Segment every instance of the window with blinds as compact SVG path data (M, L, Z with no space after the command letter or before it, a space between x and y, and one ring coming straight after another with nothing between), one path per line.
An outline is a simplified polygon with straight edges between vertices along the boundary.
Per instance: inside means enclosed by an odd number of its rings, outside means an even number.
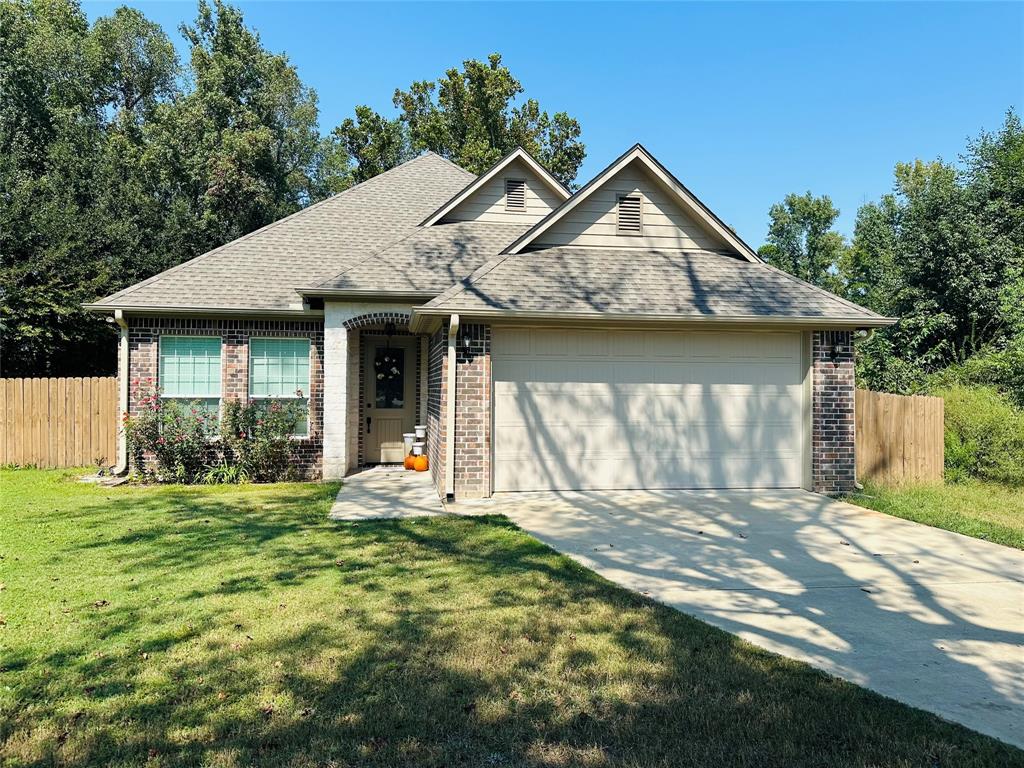
M269 408L276 401L298 401L304 414L302 421L296 427L294 435L307 436L309 432L308 417L308 400L310 388L310 343L308 339L288 338L251 338L249 348L249 398Z
M506 210L513 211L526 211L526 184L525 180L519 179L505 179L505 188Z
M639 194L618 195L617 202L617 234L638 235L642 234L642 200Z
M158 379L162 398L177 400L187 403L194 403L216 417L219 411L221 392L221 338L215 337L161 335L159 342L159 356Z

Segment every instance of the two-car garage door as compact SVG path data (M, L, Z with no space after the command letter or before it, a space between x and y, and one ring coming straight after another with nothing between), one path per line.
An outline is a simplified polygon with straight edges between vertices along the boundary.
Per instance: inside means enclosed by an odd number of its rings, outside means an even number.
M802 483L804 426L804 364L800 333L615 331L577 331L561 329L494 328L492 344L494 491L574 489L741 488L799 487Z

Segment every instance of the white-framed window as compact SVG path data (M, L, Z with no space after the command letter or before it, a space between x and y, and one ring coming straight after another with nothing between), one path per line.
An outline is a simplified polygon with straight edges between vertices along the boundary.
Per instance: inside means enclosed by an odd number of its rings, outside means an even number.
M637 192L624 194L617 194L617 233L627 235L642 235L642 196Z
M158 379L162 399L179 401L183 404L197 403L214 418L219 416L221 393L221 337L161 335L159 341L159 356Z
M300 402L304 416L295 429L294 436L309 436L308 412L310 385L310 340L301 338L251 338L249 344L249 396L251 400L264 403L268 406L274 402Z
M526 181L523 179L505 178L505 202L507 211L526 211Z

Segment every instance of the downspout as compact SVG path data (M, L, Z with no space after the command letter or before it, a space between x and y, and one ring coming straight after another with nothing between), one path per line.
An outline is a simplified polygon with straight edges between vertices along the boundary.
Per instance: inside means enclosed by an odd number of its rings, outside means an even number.
M119 393L117 462L114 468L114 474L121 475L127 471L128 464L127 438L123 418L124 414L128 412L129 406L129 348L128 325L121 310L114 310L114 321L119 327L118 364L118 387Z
M459 315L453 314L450 318L448 333L446 384L446 424L445 447L445 489L447 501L454 501L455 465L455 437L457 338L459 327Z

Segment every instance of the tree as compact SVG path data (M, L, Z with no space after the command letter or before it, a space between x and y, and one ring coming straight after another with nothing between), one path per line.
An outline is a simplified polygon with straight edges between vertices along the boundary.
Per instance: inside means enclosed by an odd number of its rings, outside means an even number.
M843 267L852 299L900 320L895 326L879 331L870 344L863 347L859 371L870 386L905 392L934 372L977 355L1002 355L1005 380L1024 381L1024 371L1010 370L1024 359L1018 351L1003 356L1004 350L1024 350L1024 133L1016 114L1010 110L999 133L983 133L970 143L959 167L939 160L896 164L893 193L860 208L853 245Z
M346 119L335 131L336 138L344 144L357 166L355 174L360 181L381 172L424 150L432 150L478 175L519 145L530 152L558 179L568 185L572 184L585 157L585 145L579 141L581 130L577 121L563 111L550 115L532 98L517 106L514 101L525 92L523 86L502 63L500 54L491 54L487 61L465 60L462 69L452 68L436 81L416 81L406 90L396 89L392 102L399 111L398 118L387 119L366 106L357 107L355 119Z
M89 357L107 334L99 321L85 317L79 303L94 298L108 276L104 264L97 264L96 243L102 242L108 221L88 215L96 186L96 170L102 138L101 104L95 96L91 66L85 51L89 25L76 5L45 2L7 2L0 4L0 201L0 332L3 338L3 366L5 375L45 374L60 370L57 359L89 371Z
M108 325L81 305L166 269L350 185L350 161L342 145L318 135L316 93L302 84L286 57L266 51L237 10L221 2L200 2L196 23L181 30L190 44L190 58L183 71L168 36L138 11L122 7L90 26L73 0L12 0L0 3L0 200L0 332L3 338L3 372L7 375L78 375L110 372L114 365L115 336Z
M788 194L782 203L773 205L769 212L770 222L767 243L759 249L759 255L768 262L799 278L834 291L842 289L839 273L839 264L844 248L843 237L831 229L839 213L828 196L815 197L808 192L802 195Z
M355 164L351 174L355 182L362 182L410 159L413 155L406 132L400 120L396 119L388 120L366 106L356 106L355 119L347 118L332 132L332 139Z

